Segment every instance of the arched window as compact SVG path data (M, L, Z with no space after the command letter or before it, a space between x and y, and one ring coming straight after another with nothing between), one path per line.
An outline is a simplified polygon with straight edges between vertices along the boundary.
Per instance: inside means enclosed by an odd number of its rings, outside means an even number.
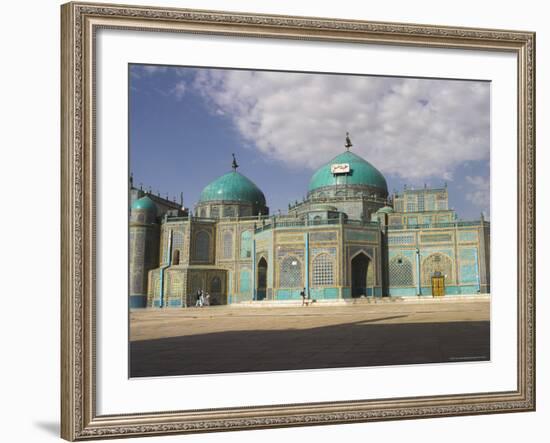
M431 286L431 279L434 274L438 272L443 276L445 276L446 282L454 281L454 277L452 269L452 260L447 256L443 254L439 253L433 253L424 260L422 264L422 286Z
M179 249L175 249L173 250L172 259L172 265L179 265L180 263L180 251Z
M314 258L312 266L313 270L312 282L313 286L334 285L334 275L333 271L334 265L333 258L329 254L323 253L318 255Z
M257 281L257 287L259 291L264 291L264 295L267 287L267 275L268 265L267 260L263 257L262 256L257 265L258 274Z
M195 241L195 256L196 260L203 261L208 261L210 256L209 252L210 250L210 235L205 231L201 231L197 233Z
M283 259L280 264L279 273L279 286L283 288L298 288L303 286L302 281L302 264L297 258L292 256L288 256Z
M233 235L231 231L225 231L223 235L223 258L232 258L233 254Z
M216 276L212 278L210 286L210 292L214 294L218 294L222 292L222 286L220 277Z
M389 286L413 286L413 271L412 262L408 259L404 257L401 256L392 258L389 264Z
M241 244L240 246L241 258L250 258L252 255L252 232L249 230L245 231L243 231L241 235Z

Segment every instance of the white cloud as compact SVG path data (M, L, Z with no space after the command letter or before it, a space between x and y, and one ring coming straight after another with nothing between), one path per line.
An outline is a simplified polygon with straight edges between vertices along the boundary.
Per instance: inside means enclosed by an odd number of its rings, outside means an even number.
M162 66L146 65L142 65L141 68L142 72L146 75L150 76L159 73L164 73L167 71L167 67Z
M130 70L130 74L133 78L138 79L145 77L150 77L158 73L163 73L167 72L167 67L162 66L146 65L132 65Z
M471 185L472 190L466 193L466 199L475 205L487 212L489 212L490 202L490 181L488 177L476 176L466 176L465 178L467 183Z
M478 82L329 75L240 71L204 70L197 73L193 86L206 98L214 113L222 112L231 117L242 138L266 155L292 166L315 168L343 150L345 132L349 131L354 145L353 150L367 159L386 174L394 174L406 179L414 180L433 177L451 180L456 167L465 161L483 160L489 158L489 84Z
M173 94L176 99L176 100L180 101L183 97L185 94L187 88L186 85L185 81L181 80L179 80L171 90L171 94Z

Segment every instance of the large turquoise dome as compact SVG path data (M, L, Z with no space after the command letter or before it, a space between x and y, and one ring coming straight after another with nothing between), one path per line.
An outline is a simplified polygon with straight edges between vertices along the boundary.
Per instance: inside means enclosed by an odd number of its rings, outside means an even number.
M339 185L361 185L380 189L383 193L387 194L387 184L383 175L370 163L349 150L338 155L315 172L312 177L309 184L309 191L311 192L320 188ZM334 164L349 164L350 172L347 174L333 174L330 166Z
M266 202L263 192L249 179L236 171L232 171L218 178L206 186L201 193L199 202L220 201L233 201L250 203L259 206L265 206Z

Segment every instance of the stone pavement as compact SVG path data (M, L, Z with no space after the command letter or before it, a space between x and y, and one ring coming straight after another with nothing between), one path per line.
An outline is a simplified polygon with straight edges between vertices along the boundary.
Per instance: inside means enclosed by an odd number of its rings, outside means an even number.
M446 303L389 303L340 306L280 307L251 307L236 309L227 306L202 308L137 310L130 313L130 361L132 377L308 369L488 360L490 356L490 302L486 299L473 301Z

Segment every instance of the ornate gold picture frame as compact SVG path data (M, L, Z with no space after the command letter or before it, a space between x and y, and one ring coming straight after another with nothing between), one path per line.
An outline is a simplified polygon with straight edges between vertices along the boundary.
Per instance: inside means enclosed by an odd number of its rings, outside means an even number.
M61 436L70 441L103 438L205 432L435 417L527 411L535 410L535 34L531 32L446 27L441 26L370 22L336 19L297 17L84 3L74 2L61 7L62 29L62 113L61 117L62 163L62 217L61 392ZM517 58L517 190L518 202L517 225L517 288L510 287L510 294L517 300L517 324L517 348L517 388L513 390L445 395L247 406L139 413L129 410L117 415L97 415L96 330L96 251L101 247L96 236L96 213L99 203L96 198L96 184L99 179L96 164L96 34L101 28L125 32L153 32L279 39L285 41L299 40L338 43L372 44L415 48L462 49L514 54Z

